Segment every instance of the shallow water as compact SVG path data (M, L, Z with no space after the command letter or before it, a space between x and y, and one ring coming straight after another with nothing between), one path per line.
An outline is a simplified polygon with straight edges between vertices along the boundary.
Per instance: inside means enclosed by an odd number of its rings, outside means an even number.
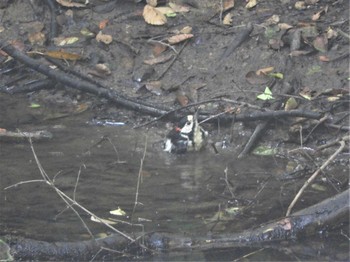
M77 202L97 215L106 219L111 217L144 225L144 229L121 224L115 226L125 232L144 232L163 231L189 234L193 236L205 235L209 232L238 232L283 215L290 200L290 194L294 194L298 187L290 184L282 189L278 177L285 168L286 160L282 158L249 157L243 160L237 160L236 152L230 147L216 154L209 148L202 152L183 155L174 155L163 152L161 146L165 128L162 123L156 128L133 129L131 124L120 126L98 126L89 124L91 117L90 113L38 124L35 128L49 130L54 135L50 141L33 142L34 148L39 160L49 177L54 180L56 186L70 196L74 195ZM28 142L2 142L0 151L1 189L1 231L40 240L53 241L71 241L91 238L75 213L66 209L66 205L48 185L38 182L22 184L3 191L4 188L20 182L42 179ZM207 252L173 253L162 254L152 258L156 261L179 260L232 260L253 250L246 249ZM267 249L254 259L290 260L291 257L278 250ZM97 236L111 231L100 224L90 221L90 217L77 209L93 234ZM252 207L237 215L221 216L218 223L218 212L231 207ZM142 180L139 186L137 204L133 213L141 161L146 145L147 147L141 173ZM119 207L126 212L126 216L118 218L108 213ZM20 128L24 130L33 126L22 124ZM108 137L112 143L107 140L100 141L102 137ZM117 155L112 145L118 150ZM79 169L81 169L78 182Z

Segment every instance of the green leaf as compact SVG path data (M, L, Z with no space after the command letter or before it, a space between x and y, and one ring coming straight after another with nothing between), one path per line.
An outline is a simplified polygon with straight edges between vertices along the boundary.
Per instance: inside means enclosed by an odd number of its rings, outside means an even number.
M270 87L266 87L264 93L257 96L258 99L262 100L266 101L264 100L269 100L274 99L274 96L273 98L272 93L270 89L268 88Z
M268 75L275 78L279 79L283 79L284 77L285 76L281 73L269 73Z
M265 146L259 146L255 148L252 153L255 155L262 156L269 156L276 155L278 151L277 150L276 148L272 148Z
M29 107L32 108L40 108L41 107L40 104L35 103L31 103Z
M173 13L167 13L165 14L167 18L168 17L176 17L176 13L175 12Z

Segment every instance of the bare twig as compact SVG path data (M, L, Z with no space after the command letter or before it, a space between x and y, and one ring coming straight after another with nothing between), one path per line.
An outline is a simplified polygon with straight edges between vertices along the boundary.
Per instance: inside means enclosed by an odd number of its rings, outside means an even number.
M143 165L145 159L147 148L147 135L146 138L144 149L143 155L141 159L139 171L137 183L135 198L134 206L133 208L132 215L131 217L133 218L136 207L139 202L138 201L139 189L142 177L142 173Z
M133 242L137 241L125 233L115 228L107 223L101 218L97 216L93 213L77 202L55 186L54 183L47 174L45 170L43 168L36 154L31 138L29 138L29 141L31 149L37 165L39 169L40 173L43 178L42 180L38 180L38 182L44 182L50 186L59 196L67 205L74 212L81 221L83 225L92 237L93 237L93 235L86 224L77 211L74 207L75 206L76 206L86 213L90 215L90 216L94 216L96 219L114 232L118 234L119 234L132 242ZM36 180L32 180L30 181L24 181L8 187L6 189L13 187L20 184L30 183Z
M315 171L310 178L306 181L293 200L289 206L286 213L286 216L289 216L293 207L299 199L302 194L305 190L314 180L319 174L321 172L331 163L340 152L344 149L345 145L345 141L341 140L343 141L339 141L340 147L324 162L322 166Z

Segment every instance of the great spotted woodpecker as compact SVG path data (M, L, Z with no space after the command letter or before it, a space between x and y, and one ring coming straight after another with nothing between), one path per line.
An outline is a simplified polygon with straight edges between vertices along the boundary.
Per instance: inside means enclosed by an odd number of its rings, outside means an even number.
M203 129L199 124L196 117L193 115L188 115L179 121L178 125L172 130L168 134L164 143L164 151L172 153L179 153L177 154L185 153L189 151L197 151L201 150L205 146L207 142L208 132Z

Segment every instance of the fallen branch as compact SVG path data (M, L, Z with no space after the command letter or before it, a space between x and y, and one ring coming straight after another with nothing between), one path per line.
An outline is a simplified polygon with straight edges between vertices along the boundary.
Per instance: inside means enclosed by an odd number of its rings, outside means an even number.
M343 140L339 141L340 147L324 162L322 166L315 171L311 176L304 184L295 197L289 206L287 210L286 216L290 216L288 215L290 214L292 209L296 203L299 199L302 194L305 190L315 179L319 174L320 173L327 167L344 148L345 146L345 142L346 141Z
M242 232L225 234L218 234L211 237L204 237L192 238L181 234L161 233L151 233L144 236L144 245L153 250L166 251L183 250L181 251L208 250L215 248L252 247L268 247L275 244L276 241L295 240L300 235L306 232L316 233L319 229L333 222L348 219L349 205L349 200L348 196L350 192L349 189L343 192L312 206L292 214L292 216L283 218ZM119 235L114 234L107 237L88 241L74 242L57 242L53 243L9 236L2 238L10 247L14 260L90 260L98 251L100 255L107 255L100 249L130 250L130 241ZM137 244L134 248L140 248Z

